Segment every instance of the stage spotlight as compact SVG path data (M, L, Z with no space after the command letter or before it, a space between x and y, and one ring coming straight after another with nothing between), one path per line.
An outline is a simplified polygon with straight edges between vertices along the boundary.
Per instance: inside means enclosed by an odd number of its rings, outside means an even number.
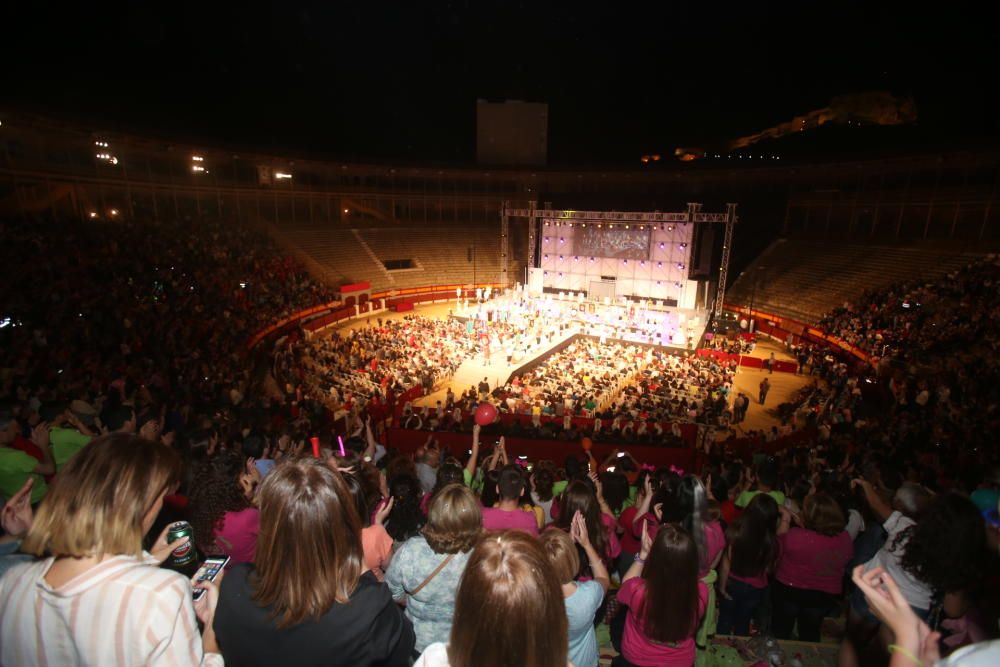
M98 214L96 212L92 211L88 213L89 217L89 218L93 219L97 217Z

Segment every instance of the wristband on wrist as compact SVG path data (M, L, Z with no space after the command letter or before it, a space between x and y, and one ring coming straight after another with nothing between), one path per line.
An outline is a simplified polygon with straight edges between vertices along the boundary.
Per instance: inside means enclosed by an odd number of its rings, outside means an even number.
M647 560L640 555L638 553L635 557L635 562L637 562L643 564L647 561Z
M925 667L923 662L907 648L894 644L888 646L889 653L900 653L911 660L919 667Z

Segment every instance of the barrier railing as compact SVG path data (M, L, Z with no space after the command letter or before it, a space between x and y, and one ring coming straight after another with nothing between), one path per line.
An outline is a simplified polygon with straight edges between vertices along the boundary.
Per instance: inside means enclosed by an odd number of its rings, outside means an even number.
M753 315L756 322L755 331L781 339L785 339L790 335L795 339L803 339L810 342L820 342L835 346L861 360L871 364L871 356L853 345L821 330L812 325L789 318L755 309ZM722 307L728 311L740 314L748 314L746 307L726 304Z
M455 289L461 289L465 297L477 289L489 287L495 289L502 288L501 283L485 282L472 285L464 284L439 285L388 290L372 293L370 299L361 301L360 306L385 299L386 308L405 301L417 303L455 298ZM306 324L307 330L314 331L347 318L355 314L354 305L347 305L342 301L334 301L304 309L286 317L260 331L247 341L247 351L252 350L263 340L274 334L285 330L305 319L329 311L326 315L313 321L323 320L325 324L314 326L312 321Z

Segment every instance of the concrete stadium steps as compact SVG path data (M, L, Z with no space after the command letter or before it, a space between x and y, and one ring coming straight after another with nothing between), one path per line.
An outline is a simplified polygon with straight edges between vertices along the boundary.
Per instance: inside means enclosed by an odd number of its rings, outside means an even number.
M434 227L381 227L345 229L326 226L281 224L269 226L269 232L288 250L299 258L316 277L334 285L364 280L369 281L374 291L439 284L470 284L475 280L479 282L495 282L500 273L499 230L493 225ZM414 269L387 272L382 260L412 259L416 265ZM468 261L467 248L474 243L476 248L476 265Z
M778 239L741 275L727 292L726 299L729 304L748 305L753 300L755 309L810 323L816 323L823 314L857 297L863 291L897 282L933 278L950 272L980 257L980 253L937 247L917 247L847 244L787 239ZM759 275L755 296L753 284L755 275Z
M360 236L380 260L413 259L417 268L391 272L396 286L401 288L435 284L457 284L472 283L474 279L479 282L492 282L498 279L500 269L499 252L499 231L493 226L453 226L449 227L410 227L403 229L372 228L359 230ZM474 243L476 248L475 269L468 259L468 247Z

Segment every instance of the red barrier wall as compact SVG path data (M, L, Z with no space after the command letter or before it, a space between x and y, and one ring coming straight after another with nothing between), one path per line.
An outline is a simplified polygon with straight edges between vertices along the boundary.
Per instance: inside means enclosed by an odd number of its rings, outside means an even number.
M755 310L753 314L756 321L756 331L770 335L782 341L786 340L790 333L793 337L793 342L797 343L802 339L812 342L818 342L835 346L849 353L860 360L870 363L871 359L868 354L854 346L805 323L794 320L763 311ZM724 310L744 315L748 314L745 308L725 303Z

